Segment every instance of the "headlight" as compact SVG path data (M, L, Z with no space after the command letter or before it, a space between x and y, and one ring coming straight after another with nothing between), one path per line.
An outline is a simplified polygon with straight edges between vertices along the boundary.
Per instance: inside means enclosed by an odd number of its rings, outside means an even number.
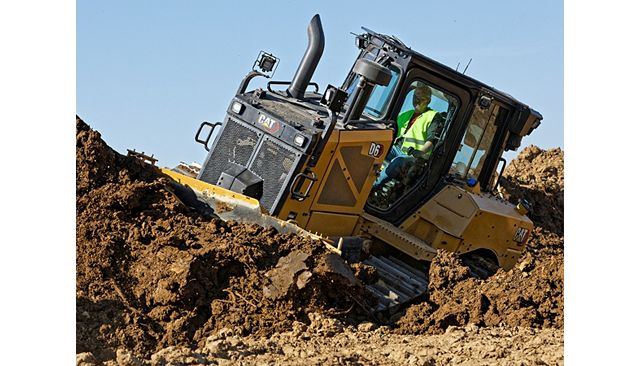
M301 147L305 144L306 140L306 137L298 134L294 138L294 144L300 147Z
M328 88L325 93L324 96L324 100L328 101L332 100L333 97L335 93L334 89Z
M241 114L242 111L244 106L239 102L235 101L237 102L233 102L232 107L232 111L237 114Z

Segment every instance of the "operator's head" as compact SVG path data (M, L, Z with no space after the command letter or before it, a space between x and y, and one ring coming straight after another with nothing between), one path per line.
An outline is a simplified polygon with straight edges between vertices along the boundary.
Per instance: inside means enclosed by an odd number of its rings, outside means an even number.
M413 97L413 104L416 111L421 112L425 111L427 107L431 101L431 96L432 94L431 89L427 86L420 86L415 89Z

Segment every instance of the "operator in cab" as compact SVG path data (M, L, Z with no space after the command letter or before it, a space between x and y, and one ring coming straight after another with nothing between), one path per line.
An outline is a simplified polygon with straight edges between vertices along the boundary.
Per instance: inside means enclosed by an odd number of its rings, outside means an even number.
M379 189L392 179L397 178L417 159L427 160L430 156L433 148L436 142L437 131L441 126L442 116L435 110L428 107L431 102L432 91L429 86L419 83L414 90L412 103L414 108L400 114L397 119L398 133L389 153L385 159L388 163L385 169L381 171L380 175L374 184L373 189Z

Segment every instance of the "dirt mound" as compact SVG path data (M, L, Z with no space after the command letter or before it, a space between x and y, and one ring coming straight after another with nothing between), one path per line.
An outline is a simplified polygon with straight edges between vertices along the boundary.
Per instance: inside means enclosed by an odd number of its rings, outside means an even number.
M169 179L156 168L137 159L118 154L102 140L99 134L77 117L76 122L76 239L77 243L76 350L87 365L106 360L146 359L170 349L209 349L219 334L228 333L238 337L267 337L306 327L321 329L322 336L331 337L354 325L365 332L378 326L371 323L356 324L371 319L361 310L370 300L356 279L366 283L376 282L377 274L371 266L356 263L349 268L320 242L290 234L279 234L273 229L222 221L213 216L200 214L178 199ZM502 194L512 202L524 197L533 206L531 216L538 226L532 234L525 254L515 268L507 272L501 271L487 280L474 279L455 254L440 252L431 265L428 301L409 307L391 331L404 334L442 333L449 327L472 323L482 326L500 325L536 327L563 327L563 172L562 151L557 149L546 151L529 146L506 168ZM258 346L256 355L266 352Z
M120 155L109 147L94 130L77 117L76 122L76 204L77 246L76 349L78 353L91 352L98 360L115 359L118 347L130 350L137 356L146 357L167 346L182 345L193 346L203 342L209 334L223 328L237 329L241 334L268 334L290 328L292 321L310 322L306 315L314 311L322 313L351 309L350 316L358 312L353 307L361 289L335 283L346 280L325 268L332 259L323 243L292 235L283 235L272 229L221 221L213 217L204 217L183 204L176 196L168 178L157 169L135 158ZM279 296L271 298L262 294L271 285L265 274L277 269L283 258L297 253L304 258L299 262L301 273L293 273L292 283L285 282Z
M443 333L450 326L463 326L467 324L475 324L481 326L544 327L555 327L559 328L563 326L563 264L562 257L551 258L534 263L528 256L513 269L507 272L500 270L486 281L471 277L469 270L454 253L441 251L431 264L428 301L409 307L404 315L397 323L399 332L405 334L434 333Z
M529 217L539 226L550 232L560 235L564 234L564 152L559 148L544 150L532 145L522 150L516 159L511 162L505 170L501 185L504 189L503 193L510 202L517 203L520 198L529 202L531 207Z
M564 181L563 154L561 149L543 150L535 146L529 146L506 168L502 194L515 204L520 199L526 199L533 207L529 215L536 226L528 242L525 252L515 267L508 271L499 270L495 275L485 280L474 278L456 254L440 251L432 263L429 272L429 292L428 301L410 306L397 323L397 331L404 334L433 333L442 333L450 326L462 326L470 323L485 326L504 325L526 327L550 327L561 328L564 323L564 272L563 203Z

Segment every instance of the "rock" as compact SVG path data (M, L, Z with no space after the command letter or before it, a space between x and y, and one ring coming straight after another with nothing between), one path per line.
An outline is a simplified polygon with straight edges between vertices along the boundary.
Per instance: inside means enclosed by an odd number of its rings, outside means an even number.
M116 354L116 361L118 365L119 366L142 366L142 363L143 364L141 360L132 355L130 351L123 349L117 349Z
M520 271L524 272L528 272L532 270L534 266L532 254L528 253L521 260L517 267Z
M205 345L203 349L203 352L218 356L224 353L225 353L228 348L227 345L224 340L212 338L213 337L209 337L207 340Z
M370 332L376 330L378 327L378 325L374 323L370 322L359 323L357 330L361 332Z
M458 333L464 330L460 327L456 326L448 326L445 331L445 334L453 334Z
M93 353L87 352L82 353L76 354L76 366L93 366L97 364L97 361L94 356Z
M193 351L186 347L178 347L173 346L162 349L151 356L151 366L187 365L208 365L210 363L203 354Z
M207 342L210 338L212 341L215 340L225 339L234 335L238 335L239 333L230 328L225 327L225 328L220 329L217 333L209 337L208 336Z
M243 341L237 336L232 336L227 339L226 342L229 346L234 347L236 348L244 345Z
M296 348L291 345L283 345L282 348L282 352L287 356L295 356L296 354Z
M305 271L308 268L305 262L310 254L299 251L292 251L289 255L280 258L275 268L267 272L265 276L269 279L269 283L263 287L263 292L264 296L270 299L276 299L285 296L294 282L298 288L304 287L311 276L311 272ZM308 272L308 275L304 274L296 280L297 274L303 271Z
M303 323L298 321L294 321L292 325L292 332L298 334L305 332L308 328L306 324Z
M300 289L304 288L309 281L313 274L309 271L304 271L300 274L299 274L296 282L296 286Z
M465 326L465 332L473 334L477 334L479 330L479 328L477 324L473 323L470 323Z
M319 313L309 313L308 316L311 321L309 326L309 330L328 336L332 336L335 334L343 331L344 327L340 321L336 319L327 317Z

